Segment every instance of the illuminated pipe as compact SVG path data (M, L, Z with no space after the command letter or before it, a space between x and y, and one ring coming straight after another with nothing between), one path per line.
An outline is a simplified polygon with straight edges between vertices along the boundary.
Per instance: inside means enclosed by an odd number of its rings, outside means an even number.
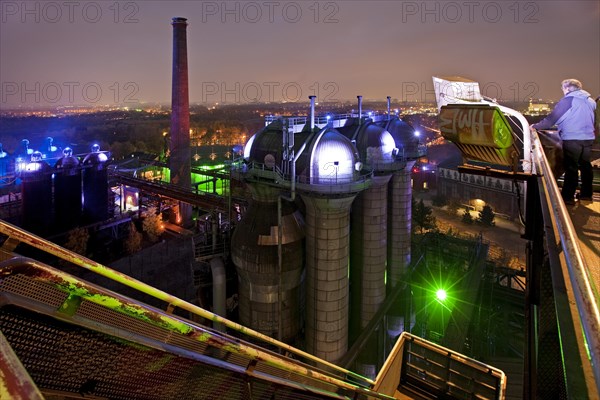
M531 143L531 134L528 122L522 114L510 108L500 105L496 103L489 103L492 105L496 106L503 112L514 117L518 120L521 125L523 136L523 154L524 158L522 162L522 167L524 172L528 173L536 174L535 165L533 162L533 151Z
M216 253L217 249L218 231L218 222L217 218L214 214L211 216L212 240L212 248L213 254Z
M311 95L310 97L309 95L310 103L310 125L311 133L315 126L315 100L316 96L315 95Z
M360 125L362 117L362 95L358 95L357 97L358 101L358 109L359 125Z
M278 270L279 274L278 287L278 340L282 342L283 328L282 290L283 280L283 247L282 249L283 239L282 207L282 200L285 199L292 202L295 200L296 190L296 163L306 146L306 140L302 145L298 152L298 154L293 157L291 165L291 180L290 197L288 198L282 195L278 195L277 207L278 241L277 240L278 260ZM310 120L311 132L313 131L314 125L314 113L315 97L317 97L313 95L309 96L310 102ZM286 128L288 121L284 121L284 135L287 135Z
M391 118L391 96L387 96L387 120L389 121Z
M216 257L210 260L210 264L213 282L213 309L214 313L223 317L226 317L226 275L225 266L222 257ZM214 328L219 331L225 332L225 328L222 323L214 322Z

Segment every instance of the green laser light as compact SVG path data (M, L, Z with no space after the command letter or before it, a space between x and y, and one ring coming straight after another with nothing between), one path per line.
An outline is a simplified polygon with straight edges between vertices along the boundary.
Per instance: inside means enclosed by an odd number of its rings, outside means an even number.
M436 296L438 300L443 301L447 298L447 294L445 290L444 289L440 289L436 291Z

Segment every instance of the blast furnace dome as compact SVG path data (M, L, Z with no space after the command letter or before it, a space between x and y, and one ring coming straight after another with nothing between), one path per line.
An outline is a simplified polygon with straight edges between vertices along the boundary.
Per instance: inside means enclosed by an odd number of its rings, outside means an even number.
M100 152L100 147L98 144L93 144L91 150L93 151L87 155L83 160L83 164L86 165L92 164L93 165L102 164L108 161L108 157L106 153L102 152Z
M299 155L301 146L306 142L306 146L297 160L296 169L300 183L323 184L327 185L354 182L359 163L359 156L352 142L338 131L332 128L325 128L314 134L307 128L303 131L294 134L294 153ZM283 157L283 126L282 121L276 120L250 138L244 149L244 155L245 161L264 165L268 169L282 165Z
M49 172L50 168L49 164L42 160L42 153L38 151L34 151L31 156L31 161L27 164L22 172L23 177L35 174L36 175L39 173L44 173Z
M359 161L359 157L353 144L350 140L334 129L326 128L319 133L309 147L307 153L308 157L300 157L297 169L300 171L306 171L302 174L308 173L309 182L315 184L328 184L349 183L355 180L356 165Z
M281 120L276 120L271 123L260 131L250 137L244 148L244 159L248 162L253 162L261 164L265 164L265 162L273 163L274 159L274 165L281 165L283 157L283 125ZM299 148L309 135L311 133L307 131L294 134L295 151L298 151Z
M414 154L418 153L419 138L415 136L415 129L410 125L398 118L395 117L388 121L382 121L383 125L390 133L394 139L397 147L404 150L406 154Z
M254 135L252 135L244 146L243 155L244 160L248 161L250 157L250 154L255 137L256 139L256 134Z
M59 169L64 168L64 169L68 168L72 168L78 166L80 162L79 162L78 158L72 155L72 150L70 147L66 147L63 151L63 157L56 161L55 168Z
M384 128L371 123L363 125L357 137L357 147L362 160L368 164L375 162L392 162L394 158L393 152L396 147L396 143L392 135Z

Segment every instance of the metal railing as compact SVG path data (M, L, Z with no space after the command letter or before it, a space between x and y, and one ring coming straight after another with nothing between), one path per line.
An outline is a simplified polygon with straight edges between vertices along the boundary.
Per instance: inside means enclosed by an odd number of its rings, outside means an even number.
M0 330L0 399L31 400L43 400L43 397L39 390L17 356Z
M341 175L337 176L334 172L330 176L313 178L302 175L296 175L295 179L296 187L300 192L310 192L326 194L330 193L356 193L369 187L373 173L372 171L366 171L360 174L354 174L352 178L347 175ZM279 166L274 166L270 167L262 163L250 162L234 172L242 174L246 177L252 176L256 178L265 179L265 183L271 183L278 187L291 188L292 178L291 174L284 173Z
M564 354L565 358L577 357L576 363L581 365L584 371L590 371L593 376L585 376L587 390L595 391L596 396L600 398L600 301L599 288L595 288L590 272L592 266L588 265L582 253L576 232L559 190L557 183L536 132L532 131L532 144L533 160L536 168L541 174L543 188L540 192L547 206L547 213L551 220L544 221L546 227L554 230L560 242L559 246L562 250L563 254L560 258L563 275L568 278L572 290L562 290L555 288L558 297L568 297L565 301L570 304L576 304L576 313L561 318L571 318L571 324L581 329L583 336L583 341L578 340L579 350L572 349ZM559 330L569 328L559 324ZM567 383L570 374L566 371Z
M420 390L428 387L427 393L435 394L441 398L466 399L504 399L506 390L506 376L501 370L469 358L459 353L415 336L407 332L403 332L400 336L387 360L375 380L374 390L386 392L396 389L413 385Z
M269 347L278 348L301 359L306 360L332 372L328 373L322 373L317 369L313 369L304 364L300 366L296 362L284 357L266 353L259 348L248 348L241 344L236 344L244 354L250 354L257 358L281 369L310 376L352 391L365 391L375 398L387 398L387 396L371 392L368 388L373 385L373 381L360 375L329 362L239 324L162 291L140 281L59 246L49 241L21 229L0 219L0 232L8 237L4 244L12 247L19 243L24 243L61 259L122 284L145 294L166 302L168 311L172 312L177 308L187 311L194 315L204 318L215 323L219 323L228 328L246 336ZM346 379L351 380L356 383L349 383ZM93 290L89 296L93 297ZM2 249L6 252L11 250Z
M101 288L31 259L16 257L2 263L0 286L7 290L11 304L39 311L36 303L56 303L57 297L62 299L56 312L65 314L62 318L70 318L88 328L148 346L168 350L174 354L205 362L209 365L226 367L256 378L291 386L300 386L307 391L321 390L325 393L346 393L346 399L350 395L359 398L392 399L388 396L371 391L370 383L356 374L336 367L337 371L329 372L283 356L255 345L197 325L173 314L175 305L171 302L166 312L145 305L136 301ZM149 286L141 284L138 290L151 295ZM219 349L222 353L211 352L207 345ZM311 355L312 359L322 365L327 363ZM283 344L269 338L270 344L278 346ZM354 382L361 381L362 385L344 380L351 376ZM245 333L256 339L250 330L245 329ZM93 313L89 313L90 304L95 304ZM0 376L0 388L3 381ZM41 306L40 310L50 305Z
M315 116L314 121L316 126L320 128L327 126L334 128L346 126L345 125L348 119L353 118L359 118L359 113L345 113L341 114L332 114ZM265 126L266 126L273 122L284 119L288 121L289 125L289 129L296 133L300 132L306 125L310 123L310 116L298 116L294 117L269 115L265 117ZM366 118L371 119L374 123L388 119L388 114L376 112L363 112L362 118Z

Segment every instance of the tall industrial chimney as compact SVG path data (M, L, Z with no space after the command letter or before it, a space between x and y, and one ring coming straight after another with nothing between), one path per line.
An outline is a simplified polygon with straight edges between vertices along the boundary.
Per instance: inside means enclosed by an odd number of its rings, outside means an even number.
M191 190L191 161L190 138L188 81L187 46L186 30L187 24L187 18L174 17L172 21L173 31L173 58L172 81L172 103L170 157L169 165L170 171L170 182L186 190ZM183 225L191 224L191 205L180 203L180 214Z

